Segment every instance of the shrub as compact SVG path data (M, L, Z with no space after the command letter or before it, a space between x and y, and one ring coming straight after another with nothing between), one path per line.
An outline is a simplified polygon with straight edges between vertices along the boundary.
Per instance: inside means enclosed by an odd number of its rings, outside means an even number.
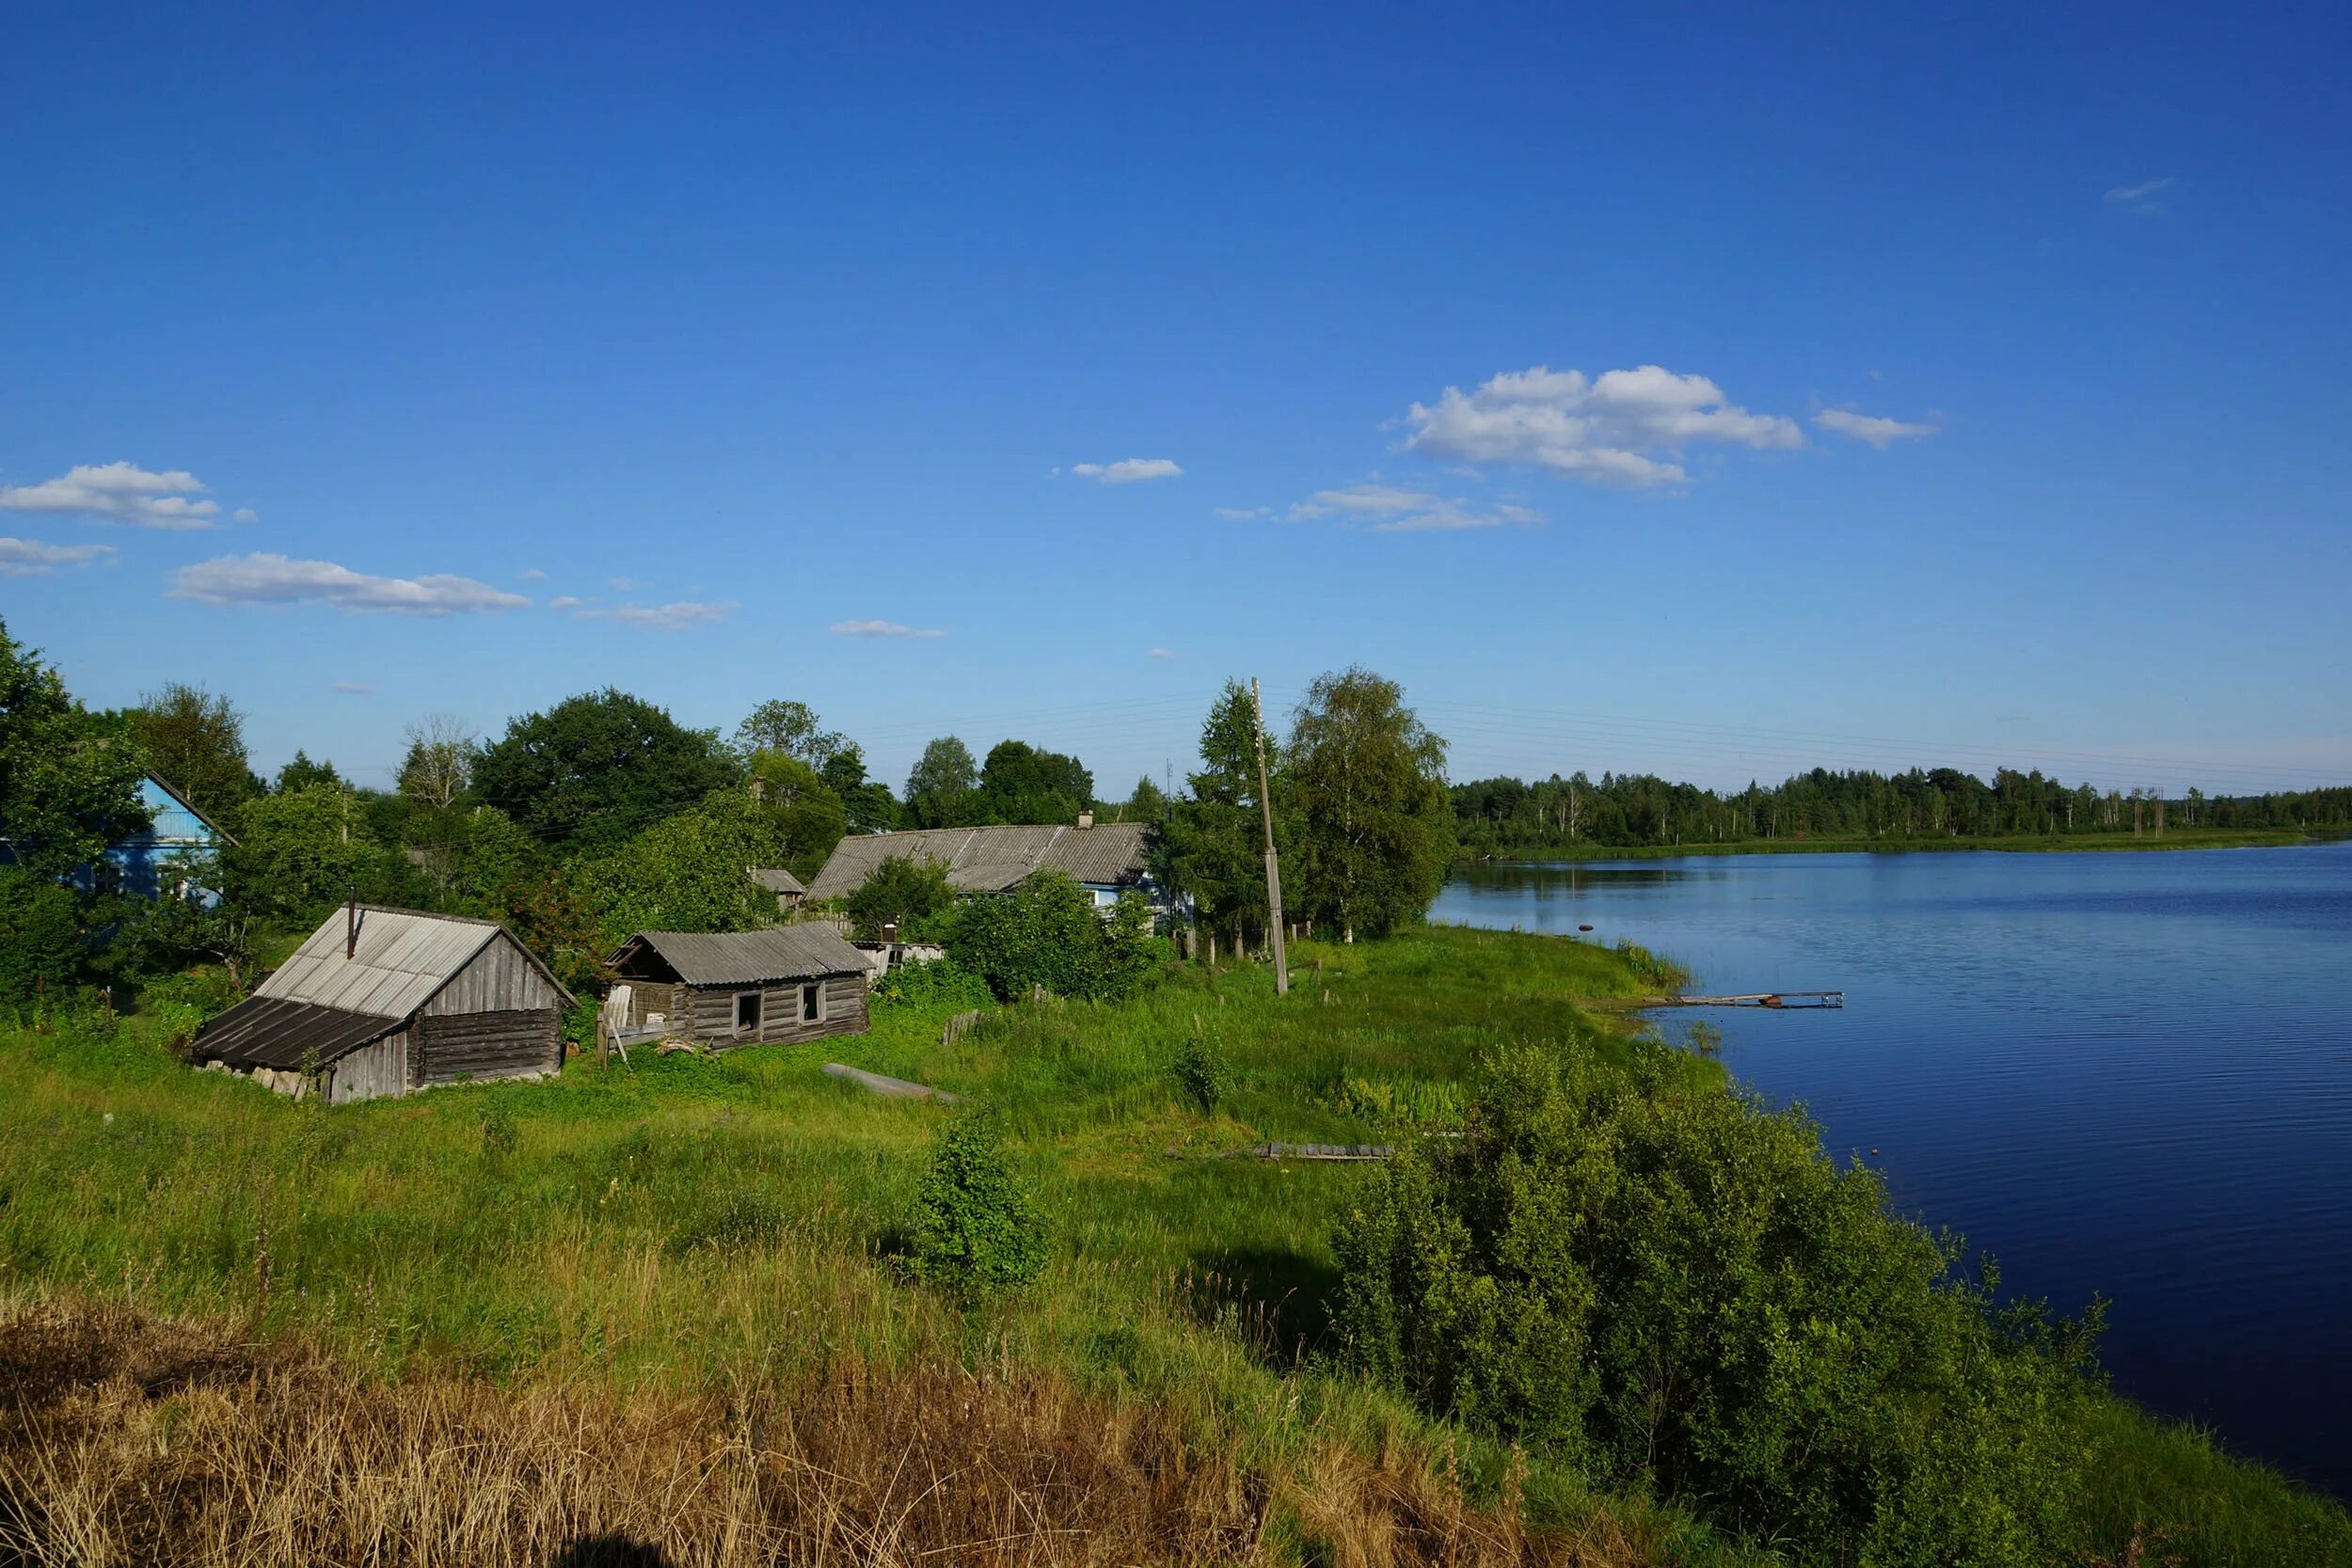
M919 1192L920 1218L914 1244L913 1271L969 1301L1028 1283L1041 1268L1045 1247L1034 1201L1006 1164L1000 1132L991 1112L976 1108L958 1117L940 1135Z
M953 907L956 895L941 863L904 856L887 856L867 879L843 901L857 940L880 941L885 927L896 923L904 937L909 924L943 914Z
M951 955L966 968L980 974L998 999L1013 1000L1039 987L1064 997L1112 1000L1131 995L1145 986L1166 945L1152 935L1150 911L1138 895L1125 894L1107 920L1098 911L1089 894L1064 875L1050 871L1038 874L1008 895L968 899L959 908L947 942Z
M1212 1113L1231 1085L1231 1070L1224 1054L1221 1037L1216 1031L1200 1031L1196 1021L1196 1031L1181 1045L1173 1070L1184 1093L1203 1114Z
M1885 1564L2019 1564L2077 1559L2088 1447L2081 1435L2092 1327L2053 1324L2036 1308L1994 1309L1990 1284L1958 1275L1959 1243L1891 1218L1874 1175L1832 1164L1810 1121L1711 1089L1674 1089L1662 1050L1624 1076L1564 1073L1549 1053L1525 1047L1496 1058L1460 1140L1408 1151L1377 1178L1340 1227L1342 1339L1358 1364L1439 1413L1565 1457L1616 1485L1647 1485L1737 1528L1789 1544L1802 1560Z
M889 1004L931 1007L949 1006L961 1011L987 1006L993 1000L986 981L950 958L928 962L900 962L871 985L870 999L875 1005Z
M76 899L69 889L13 867L0 867L0 1002L25 1002L70 988L80 977L86 956Z

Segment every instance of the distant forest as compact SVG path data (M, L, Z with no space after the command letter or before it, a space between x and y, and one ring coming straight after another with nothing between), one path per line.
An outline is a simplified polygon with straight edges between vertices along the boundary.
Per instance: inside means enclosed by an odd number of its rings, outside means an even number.
M1622 847L1752 843L1785 839L1906 841L2029 836L2150 835L2185 830L2242 832L2352 827L2352 786L2248 796L2207 796L2196 787L2172 799L2150 788L2101 792L2088 784L2072 786L2036 771L1997 770L1990 784L1959 769L1944 768L1895 774L1815 768L1772 787L1754 784L1731 795L1644 774L1555 775L1535 784L1503 776L1457 784L1451 789L1460 847L1464 854L1510 856L1577 845Z

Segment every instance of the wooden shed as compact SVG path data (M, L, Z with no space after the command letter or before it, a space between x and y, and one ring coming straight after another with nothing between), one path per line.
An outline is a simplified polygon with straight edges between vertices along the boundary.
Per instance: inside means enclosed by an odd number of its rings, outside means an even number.
M253 1076L272 1087L302 1096L316 1088L330 1104L401 1094L454 1081L538 1076L561 1069L561 1013L572 998L540 961L497 922L355 905L331 916L247 998L208 1022L195 1039L192 1061Z
M616 984L629 987L628 1027L644 1028L658 1014L675 1036L721 1047L866 1032L867 1025L867 982L871 961L826 925L805 925L738 933L706 934L642 930L623 944L608 961Z

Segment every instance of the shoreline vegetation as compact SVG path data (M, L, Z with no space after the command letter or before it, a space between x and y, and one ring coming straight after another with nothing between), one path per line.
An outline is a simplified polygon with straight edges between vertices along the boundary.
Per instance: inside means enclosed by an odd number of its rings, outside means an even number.
M1429 1410L1352 1367L1338 1329L1352 1299L1341 1237L1385 1168L1231 1158L1265 1141L1398 1145L1464 1126L1500 1053L1530 1051L1638 1116L1687 1103L1727 1136L1750 1115L1719 1065L1577 1004L1677 986L1680 972L1643 951L1511 933L1429 927L1352 945L1300 942L1288 999L1262 964L1168 964L1143 993L1119 1002L1019 1001L943 1043L944 1021L975 1003L951 974L879 998L869 1036L612 1064L577 1055L543 1085L469 1085L330 1109L180 1065L160 1016L77 1014L0 1032L0 1370L15 1398L0 1418L0 1550L24 1562L351 1560L372 1552L495 1564L866 1562L1581 1563L1592 1568L1837 1561L1830 1547L1744 1528L1707 1501L1610 1473L1572 1443L1521 1442ZM2066 1505L2076 1562L2220 1564L2352 1562L2352 1521L2339 1506L2084 1382L2077 1392L2083 1493ZM927 1165L952 1111L863 1095L818 1071L825 1058L949 1089L989 1106L1047 1239L1041 1273L1025 1288L966 1301L911 1275ZM2018 1561L1988 1545L1944 1561Z
M2292 830L2220 830L2169 829L2163 837L2106 834L2017 834L1951 838L1785 838L1717 843L1605 845L1583 841L1518 847L1507 852L1478 853L1464 846L1454 864L1544 864L1711 856L1829 853L1891 854L1972 852L2007 853L2090 853L2301 847L2352 839L2352 829L2315 828Z

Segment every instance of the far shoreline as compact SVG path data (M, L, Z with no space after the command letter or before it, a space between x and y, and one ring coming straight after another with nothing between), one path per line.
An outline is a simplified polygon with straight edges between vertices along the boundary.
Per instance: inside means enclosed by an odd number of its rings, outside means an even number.
M1708 856L1836 853L1892 854L1968 852L2022 853L2090 853L2303 847L2342 841L2352 834L2344 830L2204 831L2182 829L2161 838L2121 835L2004 835L1978 838L1915 839L1779 839L1729 843L1629 846L1567 845L1501 854L1456 854L1454 865L1575 863Z

